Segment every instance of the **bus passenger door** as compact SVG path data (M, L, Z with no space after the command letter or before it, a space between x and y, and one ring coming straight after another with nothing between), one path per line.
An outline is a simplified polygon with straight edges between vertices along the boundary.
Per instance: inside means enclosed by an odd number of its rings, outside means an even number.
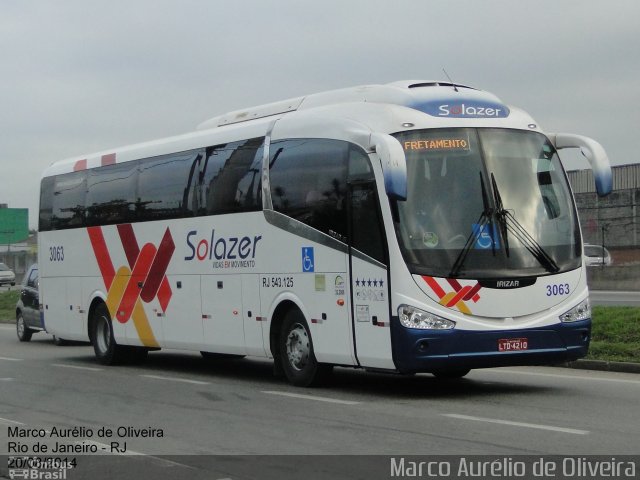
M263 357L267 356L263 339L263 322L261 317L259 275L251 274L242 275L242 289L243 311L244 333L246 345L246 354L249 355Z
M209 352L246 355L244 333L242 295L242 284L241 275L202 275L201 280L202 318L204 335L203 348Z
M351 182L349 186L350 195L349 224L351 297L352 321L355 338L355 350L360 365L364 367L386 369L396 369L392 359L389 304L389 294L387 258L382 219L379 208L375 182L371 181Z

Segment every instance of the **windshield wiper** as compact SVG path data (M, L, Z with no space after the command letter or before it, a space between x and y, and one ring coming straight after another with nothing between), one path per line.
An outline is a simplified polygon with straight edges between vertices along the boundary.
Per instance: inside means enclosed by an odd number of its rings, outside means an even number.
M468 254L483 232L485 227L490 224L492 226L490 230L493 230L493 211L490 206L484 180L481 172L479 172L483 202L483 210L477 222L477 230L471 232L466 241L464 246L458 255L450 273L449 274L449 278L453 278L457 276L465 261ZM495 240L491 232L491 241L493 253L495 257Z
M547 271L554 273L561 270L554 260L530 234L526 230L518 221L512 213L504 208L499 190L493 172L491 175L492 185L496 207L495 215L499 222L501 235L504 242L506 255L509 257L508 231L512 233L532 255Z

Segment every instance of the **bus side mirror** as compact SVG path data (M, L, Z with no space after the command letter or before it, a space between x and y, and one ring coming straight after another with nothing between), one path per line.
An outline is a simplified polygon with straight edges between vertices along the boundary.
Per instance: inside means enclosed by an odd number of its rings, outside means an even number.
M398 140L391 136L383 134L373 133L370 139L370 147L374 149L381 161L385 185L385 190L388 196L395 199L403 201L407 199L407 170L405 154L403 149Z
M572 134L559 134L549 135L555 146L559 150L566 148L579 148L582 155L587 158L591 166L593 173L597 192L599 196L604 196L611 193L613 184L610 163L604 148L596 141L588 137Z

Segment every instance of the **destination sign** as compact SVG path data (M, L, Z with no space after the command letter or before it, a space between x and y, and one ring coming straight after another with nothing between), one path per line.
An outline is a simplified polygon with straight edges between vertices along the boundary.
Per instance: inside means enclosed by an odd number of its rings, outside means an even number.
M404 151L437 151L460 150L469 151L469 143L467 139L463 138L435 138L437 139L413 140L408 140L403 142Z

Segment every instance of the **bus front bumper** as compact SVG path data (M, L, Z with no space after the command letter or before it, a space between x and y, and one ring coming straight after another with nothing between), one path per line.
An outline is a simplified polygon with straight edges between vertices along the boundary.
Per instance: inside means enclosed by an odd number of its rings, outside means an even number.
M591 320L557 324L538 328L526 329L489 331L449 330L429 330L409 329L402 326L396 316L392 321L392 341L394 362L399 372L404 373L433 372L445 370L484 368L506 366L545 365L571 361L585 356L588 350L591 331ZM510 339L521 348L524 342L519 340L526 340L526 349L506 350Z

